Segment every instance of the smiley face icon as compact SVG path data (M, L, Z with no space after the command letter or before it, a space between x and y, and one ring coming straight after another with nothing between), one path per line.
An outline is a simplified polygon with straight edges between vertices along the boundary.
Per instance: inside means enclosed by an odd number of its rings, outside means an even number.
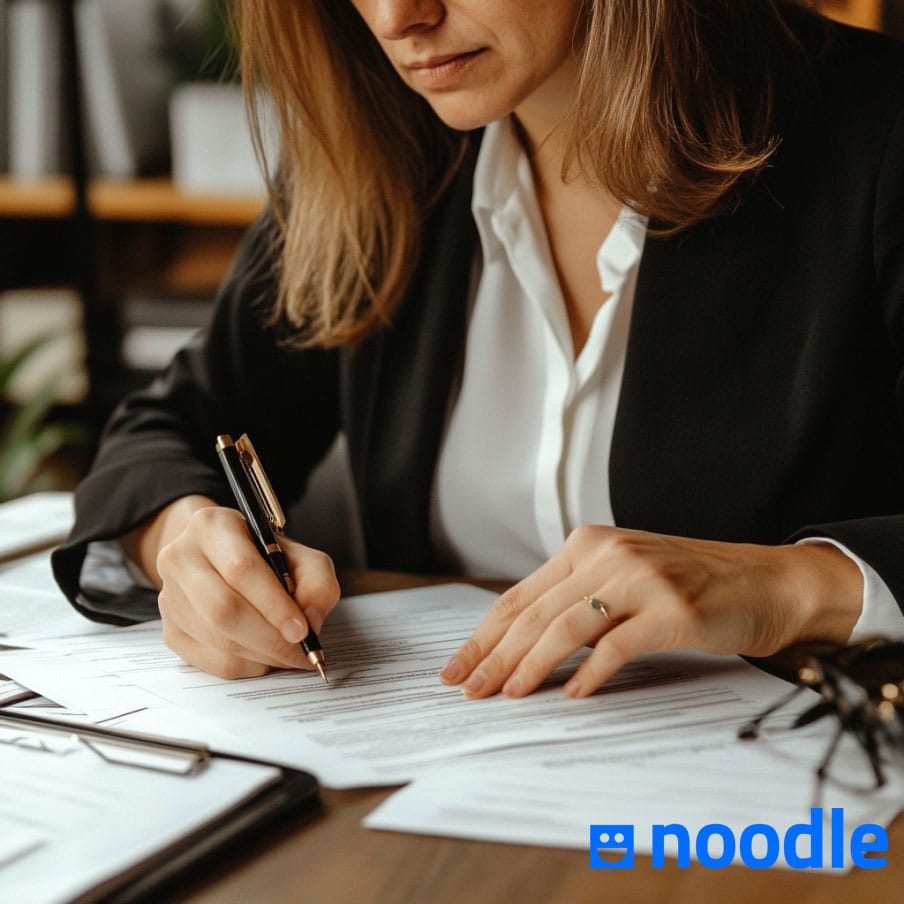
M590 825L590 867L596 869L623 869L634 868L634 825Z

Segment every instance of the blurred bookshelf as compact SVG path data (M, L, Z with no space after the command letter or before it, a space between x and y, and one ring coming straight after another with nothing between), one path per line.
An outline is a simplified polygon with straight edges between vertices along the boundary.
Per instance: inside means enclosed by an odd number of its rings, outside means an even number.
M101 74L93 57L85 69L85 51L95 32L84 27L78 36L78 9L114 11L122 20L138 10L145 17L154 5L172 4L177 13L172 21L182 23L191 7L206 7L220 0L43 0L45 13L52 8L60 17L58 33L65 44L60 60L58 113L65 125L57 173L0 175L0 243L4 248L4 261L0 268L0 296L20 293L8 301L24 314L49 291L59 304L65 289L80 307L88 362L85 407L97 426L123 393L153 372L152 359L136 354L142 365L130 374L122 353L135 345L124 342L134 311L140 335L151 337L157 327L185 331L192 324L174 312L181 299L200 318L229 267L241 236L263 207L263 190L186 190L173 175L176 169L135 163L135 172L125 178L97 175L97 147L91 155L92 128L97 131L98 113L110 114L90 97ZM904 0L821 0L816 5L828 15L856 26L887 30L904 38ZM0 0L6 16L14 6L37 6L42 0ZM146 42L147 21L137 16L133 29ZM160 324L152 323L154 297L159 299ZM10 167L10 155L0 147L0 167ZM9 36L8 19L0 20L0 37ZM223 131L233 146L237 131ZM2 102L0 114L7 115L11 104ZM33 302L28 301L28 288L34 288Z
M180 190L167 176L126 181L94 179L88 183L87 204L92 219L102 237L110 226L122 253L129 249L130 228L144 243L144 252L115 254L116 248L98 248L98 253L107 255L106 263L117 270L116 277L127 289L131 281L146 282L149 270L157 273L161 291L215 291L228 268L241 235L263 209L263 196L253 194L196 194ZM52 176L34 180L22 180L0 175L0 218L8 220L57 220L72 217L76 209L76 194L72 179L65 176Z
M223 33L209 31L223 0L0 0L0 242L5 250L0 272L0 358L48 327L48 311L69 330L59 404L84 416L95 433L122 394L154 375L154 353L162 366L176 339L202 323L244 232L263 207L263 184L251 154L235 155L245 127L243 119L217 120L214 151L195 156L202 166L178 169L171 109L174 96L184 84L231 92L229 113L235 116L237 86L217 72L200 72ZM234 162L234 171L223 171L219 158ZM75 348L81 348L81 361L72 359Z
M146 301L156 295L160 298L161 329L174 308L164 303L175 298L212 298L229 267L242 234L263 208L262 195L242 194L201 195L182 191L167 176L123 181L93 179L88 182L86 200L91 223L93 291L90 301L95 322L103 322L103 333L87 337L102 348L102 375L89 390L85 402L91 419L99 425L121 394L149 377L148 368L131 373L110 344L123 342L128 324L123 315L130 297L137 293ZM0 175L0 236L8 252L15 250L4 269L1 295L34 287L34 305L41 304L48 287L71 284L75 281L69 230L77 215L76 187L71 177L55 175L29 181ZM29 306L19 301L20 316L28 316ZM177 325L184 334L185 324Z

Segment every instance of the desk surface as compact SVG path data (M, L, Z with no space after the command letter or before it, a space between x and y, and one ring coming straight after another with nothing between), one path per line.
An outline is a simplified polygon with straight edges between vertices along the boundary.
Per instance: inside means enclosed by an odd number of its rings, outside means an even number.
M854 901L889 904L904 898L904 815L890 827L888 867L880 870L855 870L846 876L810 875L783 869L756 871L739 866L713 871L693 862L689 869L680 869L669 859L664 869L652 869L649 857L638 857L634 870L599 871L588 868L588 852L480 842L363 829L360 821L394 790L385 788L348 791L324 791L322 811L231 871L225 872L186 899L194 904L235 904L238 900L263 904L300 900L317 904L509 904L579 904L583 902L698 904L723 901L810 904L831 904ZM347 595L421 585L426 580L400 575L357 573L343 577L343 589Z

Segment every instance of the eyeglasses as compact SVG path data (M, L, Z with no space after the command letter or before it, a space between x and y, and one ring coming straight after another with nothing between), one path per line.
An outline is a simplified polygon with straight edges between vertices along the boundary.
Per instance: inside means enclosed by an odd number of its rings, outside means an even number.
M830 647L821 651L808 653L797 667L795 679L797 687L739 729L739 737L746 740L758 738L763 722L796 699L806 688L816 691L821 698L796 717L790 727L794 729L809 725L827 716L837 719L835 731L816 772L820 787L829 774L829 767L845 732L854 737L869 761L876 789L887 783L883 767L883 754L901 758L904 753L904 642L875 638L854 645Z

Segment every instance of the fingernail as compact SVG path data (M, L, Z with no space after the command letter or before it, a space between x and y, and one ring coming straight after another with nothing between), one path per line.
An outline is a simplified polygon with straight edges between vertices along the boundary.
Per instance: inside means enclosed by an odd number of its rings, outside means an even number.
M581 692L581 684L577 679L573 678L565 684L563 689L566 696L576 698L580 696Z
M474 695L480 692L482 688L486 685L487 681L486 675L479 671L472 674L463 687L463 690L466 695Z
M308 634L308 628L299 620L295 618L291 618L284 622L280 630L283 637L288 643L298 643Z
M502 689L503 694L508 696L517 697L522 695L524 686L523 679L519 676L513 676L507 680Z
M460 678L463 673L463 665L457 657L452 657L439 672L440 677L445 681L450 682L455 682Z

